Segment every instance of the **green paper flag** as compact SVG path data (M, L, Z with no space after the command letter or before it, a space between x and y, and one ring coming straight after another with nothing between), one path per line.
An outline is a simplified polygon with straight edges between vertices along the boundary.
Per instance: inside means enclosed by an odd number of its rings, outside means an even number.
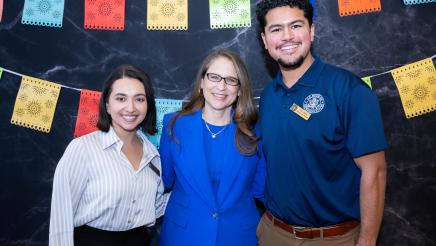
M0 80L2 78L3 68L0 67Z
M370 77L368 76L369 77L365 77L361 78L372 90L372 85Z
M251 23L250 0L209 0L210 20L210 25L212 29L226 28L251 27Z

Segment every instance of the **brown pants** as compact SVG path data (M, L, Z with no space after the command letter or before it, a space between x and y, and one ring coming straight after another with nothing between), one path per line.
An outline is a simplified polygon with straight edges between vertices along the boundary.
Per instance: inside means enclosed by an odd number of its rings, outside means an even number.
M306 239L295 239L292 234L276 226L274 226L271 220L267 218L265 214L264 214L261 219L256 232L259 242L259 246L298 246L302 245L307 246L355 246L359 235L360 225L345 234L340 236L328 237L324 238Z

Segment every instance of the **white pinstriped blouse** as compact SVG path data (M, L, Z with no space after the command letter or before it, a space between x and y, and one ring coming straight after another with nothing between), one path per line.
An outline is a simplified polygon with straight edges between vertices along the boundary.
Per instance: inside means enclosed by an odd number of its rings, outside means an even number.
M111 127L108 133L98 131L73 140L68 146L57 167L54 175L50 222L49 246L66 246L73 245L73 235L74 227L85 225L100 229L111 231L124 231L145 225L150 226L154 225L155 219L163 215L165 203L163 196L163 184L161 178L161 166L159 154L156 149L142 132L136 132L143 144L143 156L139 168L136 172L121 150L123 144Z

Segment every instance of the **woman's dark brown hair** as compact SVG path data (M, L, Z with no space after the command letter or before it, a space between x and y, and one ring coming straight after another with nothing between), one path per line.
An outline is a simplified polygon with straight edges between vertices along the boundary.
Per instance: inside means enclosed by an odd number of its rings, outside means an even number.
M239 95L231 107L234 108L233 121L237 126L237 128L234 139L237 147L242 154L246 155L250 155L257 151L257 142L258 138L253 130L258 118L257 112L252 99L251 87L247 69L237 54L223 49L217 50L208 55L203 62L197 74L192 94L189 100L177 114L171 119L169 124L170 128L170 134L175 140L174 131L174 126L177 119L185 115L193 114L204 107L205 100L201 91L201 83L211 64L218 58L222 57L226 58L232 62L240 82Z
M150 78L148 76L144 71L138 68L131 65L121 65L114 69L108 77L105 82L103 86L101 98L99 104L99 113L97 125L98 129L104 132L108 132L112 123L111 117L107 111L106 105L109 100L109 97L112 91L112 87L115 81L126 77L129 78L136 79L141 82L144 86L147 104L147 111L145 119L137 127L142 127L143 131L151 135L155 134L157 132L156 125L156 111L154 93Z

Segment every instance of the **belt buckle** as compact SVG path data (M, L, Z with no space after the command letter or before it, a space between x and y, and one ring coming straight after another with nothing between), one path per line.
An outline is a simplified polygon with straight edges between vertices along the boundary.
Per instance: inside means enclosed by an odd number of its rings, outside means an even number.
M298 237L297 234L299 232L303 232L306 228L307 227L296 226L292 226L293 236L294 234L294 239L299 239L297 240L306 239L304 238Z

